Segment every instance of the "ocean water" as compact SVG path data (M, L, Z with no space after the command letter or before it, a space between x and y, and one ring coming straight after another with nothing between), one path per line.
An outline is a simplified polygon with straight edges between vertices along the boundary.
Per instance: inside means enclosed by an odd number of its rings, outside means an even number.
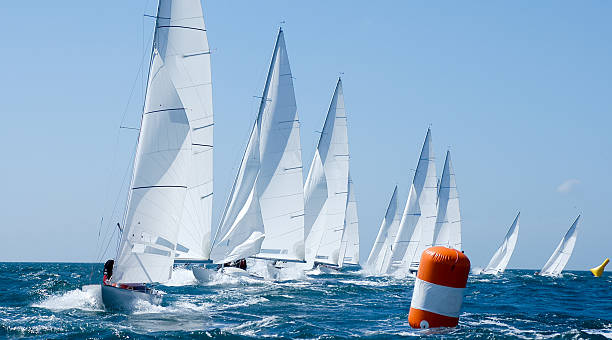
M296 274L281 281L268 281L219 275L212 281L203 285L197 284L189 269L176 268L171 283L156 286L167 293L161 306L154 306L143 303L130 313L106 312L101 303L99 281L103 264L29 263L0 263L0 338L184 338L256 339L265 337L292 338L345 339L359 337L375 339L427 337L445 339L486 339L509 338L536 339L612 339L612 276L608 272L601 278L595 278L588 272L567 272L560 278L535 277L532 270L510 270L500 277L486 276L473 276L469 279L459 326L453 329L412 330L407 321L414 279L368 276L360 272L325 274L315 271L307 275Z

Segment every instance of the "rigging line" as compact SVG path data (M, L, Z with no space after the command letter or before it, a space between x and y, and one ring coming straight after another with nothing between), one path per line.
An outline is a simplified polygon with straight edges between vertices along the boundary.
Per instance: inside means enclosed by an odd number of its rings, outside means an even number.
M124 171L124 172L116 198L115 197L113 208L111 212L110 219L107 223L107 231L103 239L103 241L105 240L108 235L108 224L112 222L118 207L119 202L119 198L123 192L123 188L126 187L126 181L128 177L129 171L132 167L133 159L128 165ZM114 227L113 230L114 232Z

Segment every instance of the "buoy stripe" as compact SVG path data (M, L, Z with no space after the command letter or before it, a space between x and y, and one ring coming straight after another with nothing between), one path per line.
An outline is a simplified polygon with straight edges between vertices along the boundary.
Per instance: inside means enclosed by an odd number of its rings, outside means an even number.
M460 318L453 317L449 317L433 313L426 311L411 308L409 314L409 324L414 328L422 328L445 327L457 327Z
M461 304L462 306L464 288L456 288L443 286L432 283L416 278L411 303L411 309L415 309L422 310L449 317L458 318L460 314Z

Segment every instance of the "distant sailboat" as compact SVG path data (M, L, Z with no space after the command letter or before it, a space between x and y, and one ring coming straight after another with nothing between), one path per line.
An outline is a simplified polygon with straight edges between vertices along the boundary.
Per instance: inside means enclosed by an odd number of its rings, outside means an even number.
M345 230L349 193L349 154L347 124L347 118L344 103L342 80L338 79L315 154L304 186L305 204L306 260L315 266L320 265L339 267L343 260L340 255L342 240Z
M500 274L504 272L507 266L514 251L516 243L518 238L519 229L519 225L520 211L515 218L506 235L502 243L491 259L487 266L482 270L482 274Z
M366 263L368 268L374 272L379 274L382 273L383 261L387 252L387 248L394 240L388 241L390 238L390 230L396 229L399 225L401 214L398 205L398 187L395 186L387 207L386 212L382 221L374 244L371 250Z
M345 223L340 252L340 259L339 268L360 268L359 259L360 254L359 229L359 224L357 210L357 204L355 196L354 184L349 173L348 198L345 219Z
M539 275L548 276L558 276L563 270L570 258L574 248L577 236L577 227L581 216L579 215L565 235L549 259L539 273Z
M304 262L304 203L302 181L302 169L299 124L291 71L285 45L284 34L280 28L277 38L257 117L224 213L214 241L210 257L217 265L249 257L274 261L295 262Z
M406 253L409 248L415 249L417 245L416 242L411 240L411 233L414 229L421 216L418 198L413 184L412 186L411 184L409 196L402 215L397 235L391 247L391 254L388 266L386 268L386 272L389 274L395 274L404 275L408 273L411 259L406 257Z
M450 149L447 153L441 179L439 184L438 197L438 204L437 217L434 235L434 246L442 246L458 250L462 250L461 233L461 224L459 198L455 180L455 174L451 163Z
M411 238L407 248L403 262L408 266L410 271L417 271L419 265L422 252L433 245L437 211L437 184L436 173L431 134L431 129L428 129L427 134L422 149L413 181L414 188L417 196L421 214L418 219Z
M130 308L139 298L156 304L161 301L160 293L147 287L146 283L163 282L170 279L175 255L205 259L207 230L209 230L210 204L212 197L212 129L213 120L210 75L209 54L200 0L185 0L181 1L161 0L158 7L154 40L145 102L127 205L118 254L115 262L107 261L102 289L102 299L107 308Z

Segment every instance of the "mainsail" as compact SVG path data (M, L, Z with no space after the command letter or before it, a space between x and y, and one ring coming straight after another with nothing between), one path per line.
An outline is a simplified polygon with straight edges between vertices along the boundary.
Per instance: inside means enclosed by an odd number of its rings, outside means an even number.
M196 0L182 1L161 0L159 4L147 90L139 137L120 246L112 281L123 283L144 283L165 281L170 278L176 250L182 250L187 256L204 257L206 245L206 235L209 231L210 203L212 188L212 109L209 60L208 51L200 2ZM179 234L184 226L188 231L190 241L185 237L185 245L179 246Z
M375 272L379 272L386 252L385 245L388 244L389 234L390 229L395 229L394 224L399 224L399 220L398 218L399 214L397 192L397 185L395 187L387 208L374 244L366 262L368 267Z
M515 218L506 235L501 245L495 253L488 264L482 272L482 273L487 274L496 274L504 272L509 262L515 248L518 236L519 230L519 223L520 211Z
M391 247L391 254L389 262L386 268L386 272L390 274L395 272L402 271L407 272L409 268L410 262L405 262L406 252L411 245L411 243L414 249L418 244L410 239L410 233L415 227L421 215L417 195L413 185L411 184L409 196L402 215L397 235Z
M359 229L357 209L357 204L355 195L354 185L349 173L348 192L349 190L344 226L344 231L342 239L340 254L340 261L339 265L340 267L348 265L359 265Z
M222 263L231 260L251 256L265 259L291 261L304 261L304 223L301 150L299 131L299 123L292 78L282 28L278 34L257 118L220 226L216 236L211 256L215 263Z
M408 264L412 270L416 270L420 262L421 255L424 250L432 246L433 241L437 210L437 186L436 171L432 144L431 139L431 130L428 129L419 159L413 182L418 201L421 214L418 220L406 251L404 262Z
M459 198L455 180L455 174L452 165L450 151L447 151L446 158L439 186L438 195L438 204L437 217L434 236L434 246L442 246L458 250L462 250L461 233L461 223L459 203Z
M212 215L213 185L213 116L210 53L200 0L161 0L157 18L155 47L164 63L164 67L182 104L174 109L183 108L189 122L191 141L191 152L188 170L187 193L183 204L176 250L178 259L207 260L210 251Z
M563 270L570 258L574 248L577 236L577 227L581 216L579 215L565 235L553 253L540 272L540 275L553 276L558 276Z
M342 238L345 228L345 220L347 207L349 186L349 157L347 123L341 79L338 79L311 167L304 187L305 197L305 205L306 257L309 262L315 262L333 265L339 265L342 261L340 254Z

